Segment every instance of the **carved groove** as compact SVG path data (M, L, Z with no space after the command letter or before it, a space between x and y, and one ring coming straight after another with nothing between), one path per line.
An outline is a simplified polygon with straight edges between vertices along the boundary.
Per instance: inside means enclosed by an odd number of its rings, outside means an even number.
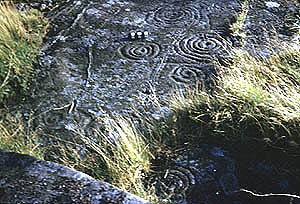
M150 183L155 184L155 189L158 195L170 195L172 200L188 200L194 196L195 197L199 198L200 203L206 203L205 200L212 195L214 197L218 194L230 195L235 191L240 188L235 173L235 164L233 160L223 155L223 150L219 148L211 148L204 146L200 148L197 148L193 151L187 151L180 155L176 160L175 165L154 177L150 178ZM216 198L216 200L221 199L221 198Z
M177 43L177 45L176 50L178 54L188 59L199 62L203 62L207 63L212 61L216 58L218 59L224 57L229 54L228 53L228 42L227 42L219 36L215 34L206 33L200 34L191 36L184 38Z
M120 47L118 51L123 58L126 58L132 60L137 60L148 59L156 57L159 53L160 51L160 47L158 44L150 42L133 42L135 43L130 43L125 45L125 46Z
M200 65L194 64L182 64L178 65L174 65L176 66L174 67L169 75L170 78L176 83L183 83L185 84L190 83L194 83L198 81L203 82L207 81L214 72L214 66L211 64L198 64Z
M195 177L191 171L187 168L179 167L178 166L173 169L169 170L168 169L165 173L160 179L157 183L156 187L159 192L168 194L173 193L183 193L187 191L190 187L196 183Z
M183 24L181 25L191 25L198 21L201 17L199 10L193 7L188 6L182 7L177 6L173 7L162 7L158 9L153 13L149 15L147 19L148 23L158 26L168 27L170 26Z

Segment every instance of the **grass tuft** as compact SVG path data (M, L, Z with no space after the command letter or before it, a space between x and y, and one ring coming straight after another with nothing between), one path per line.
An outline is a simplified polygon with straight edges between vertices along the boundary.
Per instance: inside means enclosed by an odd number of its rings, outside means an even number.
M48 149L46 158L87 173L97 179L106 181L120 188L129 192L140 196L147 200L158 203L159 198L152 192L155 190L145 190L143 179L150 171L151 161L154 157L151 151L150 144L146 142L147 140L144 136L134 124L135 124L132 120L119 117L112 119L108 117L99 119L103 125L104 124L103 130L94 129L94 136L82 134L81 130L73 130L75 140L71 142L59 140L57 144Z
M236 22L231 25L232 35L236 37L241 37L239 38L243 39L247 36L246 35L243 28L247 15L248 11L249 4L248 0L244 0L244 3L243 1L241 11L236 17Z
M269 158L276 157L273 153L266 154L268 149L275 149L287 154L300 157L300 77L300 55L297 46L264 59L258 59L238 50L234 51L232 65L228 67L220 67L220 75L216 78L217 84L213 93L209 93L202 90L188 90L188 92L178 92L168 99L169 107L172 113L159 120L147 118L141 114L137 114L142 123L138 127L134 121L120 117L113 119L106 117L98 120L105 126L103 130L95 129L96 135L83 135L80 130L74 130L76 140L71 145L64 142L58 144L54 151L48 151L52 156L56 155L57 162L70 166L87 173L95 178L107 181L121 188L144 198L154 203L166 203L171 201L158 196L155 191L155 186L144 187L148 185L145 179L163 164L170 162L183 150L203 143L222 146L240 156L241 150L252 157L252 153L261 153Z
M19 95L21 95L28 90L30 82L34 74L33 66L35 61L35 57L37 56L39 47L42 43L42 39L46 32L48 22L39 11L32 9L25 12L17 11L12 3L6 1L0 3L0 103L3 103L5 99Z
M7 99L10 99L22 96L28 87L34 72L33 65L44 35L47 29L47 20L43 18L42 14L36 10L31 9L23 12L17 11L15 7L11 1L1 1L0 4L0 103L1 107L9 104ZM24 122L18 114L12 113L6 108L2 108L0 111L0 149L4 149L20 153L32 155L42 159L43 157L43 151L38 142L39 138L33 131L28 128L30 124L30 120Z
M39 137L29 127L31 122L30 118L25 124L21 117L18 118L17 115L11 115L8 110L4 109L0 109L0 149L8 150L19 153L34 156L38 158L43 159L44 153L44 149L40 146L39 141Z
M202 92L191 92L186 95L175 96L173 100L172 109L176 115L177 123L182 130L194 128L185 126L193 126L199 134L193 134L191 140L195 141L212 140L231 145L246 144L250 141L254 140L273 147L279 148L285 151L294 150L300 155L299 149L300 141L300 100L299 60L300 58L299 49L290 48L290 49L276 55L272 56L268 59L260 60L253 57L240 51L236 51L234 64L229 68L223 68L222 75L218 77L218 85L213 95Z

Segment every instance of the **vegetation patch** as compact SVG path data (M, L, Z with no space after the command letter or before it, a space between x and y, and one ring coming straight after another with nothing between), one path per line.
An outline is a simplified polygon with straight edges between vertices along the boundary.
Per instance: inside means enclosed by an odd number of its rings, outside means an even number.
M44 150L39 142L39 138L36 133L28 128L30 126L31 120L29 120L25 124L20 113L14 114L9 113L9 111L5 109L0 109L0 150L7 150L23 154L34 156L43 160Z
M31 10L21 12L17 10L11 1L1 1L0 4L0 108L0 149L3 149L34 156L43 159L43 150L40 146L38 137L34 131L28 128L30 125L30 119L25 123L20 114L15 112L13 114L8 108L4 108L4 106L8 106L12 100L25 95L26 91L28 91L30 83L34 75L34 68L35 58L38 54L38 50L42 42L42 39L47 29L47 21L39 11L31 9Z
M93 136L83 134L81 129L73 129L74 141L67 141L57 138L53 138L56 143L47 148L47 152L45 155L45 159L57 162L86 173L97 179L108 182L122 189L139 196L153 203L162 203L160 198L156 196L153 188L145 190L144 180L145 176L150 172L151 164L151 160L156 159L152 153L152 145L142 132L133 124L135 124L131 119L127 119L120 117L113 119L108 116L102 118L98 118L99 122L105 124L102 130L94 130L95 134Z
M237 148L239 145L251 147L251 142L257 142L267 146L277 148L287 152L291 152L299 154L300 134L300 98L299 61L300 57L298 48L291 48L286 51L278 54L267 59L260 60L238 51L233 55L236 56L234 64L229 68L224 68L221 76L218 77L218 85L212 95L207 93L194 91L190 92L186 95L175 96L173 100L172 109L175 115L178 131L175 140L181 140L180 144L211 141L227 147ZM187 135L189 129L193 130L194 134Z
M22 12L18 12L15 8L12 3L2 2L0 4L0 103L2 104L6 100L12 97L23 95L29 88L30 83L34 74L34 70L33 66L35 62L38 50L42 42L42 39L46 32L48 22L39 11L32 9Z
M155 165L164 164L177 156L182 150L202 144L219 145L239 154L243 152L250 155L254 152L264 154L269 149L274 149L282 154L287 153L294 156L300 156L299 146L300 142L300 77L300 55L297 49L291 47L285 51L263 60L255 58L238 50L234 54L235 58L230 68L220 68L220 74L217 78L215 90L212 94L202 90L190 90L185 93L177 93L167 101L172 114L158 121L141 115L142 125L137 126L132 120L121 118L112 119L109 117L99 118L105 126L103 130L96 130L96 136L84 135L78 130L74 130L75 138L73 142L59 141L56 148L47 150L50 159L85 172L96 178L107 181L123 189L140 196L154 203L168 203L170 200L159 197L154 193L154 185L145 189L145 177L155 171ZM275 155L270 153L268 159L273 159Z

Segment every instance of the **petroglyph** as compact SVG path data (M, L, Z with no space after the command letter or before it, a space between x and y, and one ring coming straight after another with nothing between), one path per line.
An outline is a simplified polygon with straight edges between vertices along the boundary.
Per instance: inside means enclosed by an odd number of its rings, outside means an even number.
M183 6L185 7L177 6L173 7L167 6L159 8L154 12L147 15L147 22L154 25L163 27L180 26L180 25L185 26L190 26L197 23L201 19L201 15L200 10L194 7L190 6Z
M200 33L202 34L192 35L184 38L178 41L176 49L176 50L180 56L181 55L190 60L198 62L205 63L212 62L215 58L219 59L228 55L229 51L229 45L230 43L215 33Z
M215 192L216 200L221 198L216 196L224 194L229 195L239 188L238 180L234 174L235 170L235 164L233 160L225 155L225 151L220 148L216 147L211 148L204 145L203 146L183 153L177 158L174 165L164 170L156 177L152 178L151 182L154 183L156 188L160 195L171 195L174 199L179 200L186 199L186 197L194 193L199 194L194 196L200 198L198 201L200 203L205 202L209 195L205 195L205 191Z
M196 179L194 174L192 168L189 168L179 167L178 166L173 168L165 170L164 174L155 181L152 181L156 188L156 191L167 195L174 194L180 195L181 199L184 199L184 194L192 185L196 184Z
M170 66L174 68L170 71L169 77L176 83L182 83L186 84L200 82L207 82L210 78L211 76L214 72L214 65L210 64L170 64L166 66Z
M160 51L160 47L158 44L151 42L129 42L129 43L119 48L118 51L121 56L121 57L126 58L130 60L140 60L144 59L144 60L156 57L159 53Z
M225 62L229 59L232 48L237 47L246 50L267 46L268 52L255 49L255 53L266 56L274 51L275 44L262 43L274 38L279 44L284 41L291 41L292 37L298 30L293 31L288 36L282 19L286 18L291 11L296 12L296 8L291 2L287 3L280 2L280 7L269 8L263 3L255 1L249 1L248 12L241 30L245 30L244 46L231 32L231 25L236 22L237 17L242 10L242 1L234 0L187 0L183 1L173 0L86 0L76 1L71 0L63 3L46 16L51 20L50 31L45 41L39 61L38 76L36 88L32 91L34 100L29 106L33 106L36 110L36 125L38 129L56 136L66 135L70 136L75 129L89 131L89 136L93 135L92 131L102 126L94 122L96 117L101 117L104 112L113 115L121 114L128 116L134 116L133 107L139 110L148 110L144 114L159 115L163 113L153 109L153 97L161 101L177 90L197 84L210 84L219 71L217 65L227 66ZM178 196L187 196L187 203L193 203L190 199L192 194L197 199L194 203L203 203L209 200L215 203L224 203L215 193L230 194L237 185L231 160L226 157L222 166L217 166L214 159L219 160L211 154L203 159L196 157L185 159L179 159L175 164L161 169L161 174L157 175L155 181L158 192L165 193L177 192ZM76 106L64 106L76 100ZM276 37L276 30L282 35ZM188 164L184 161L195 161ZM54 109L58 107L65 107L62 109Z

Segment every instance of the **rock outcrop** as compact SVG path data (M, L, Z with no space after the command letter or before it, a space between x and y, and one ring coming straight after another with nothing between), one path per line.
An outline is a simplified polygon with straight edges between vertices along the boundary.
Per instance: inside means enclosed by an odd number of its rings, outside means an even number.
M133 106L144 111L144 105L150 107L154 96L161 99L171 94L176 89L198 82L209 84L212 76L217 74L215 62L224 66L230 61L230 49L237 48L248 51L255 56L267 56L286 42L291 42L298 31L290 22L297 13L299 9L294 1L279 0L275 2L252 1L244 8L243 2L238 0L100 0L70 0L62 3L46 15L51 22L50 31L41 50L36 83L32 93L33 100L28 105L28 111L34 110L36 121L36 127L46 137L51 134L66 140L73 130L84 130L86 134L97 126L95 118L102 117L104 113L131 115ZM251 191L257 189L262 193L275 192L297 193L296 177L291 177L284 165L265 162L244 163L242 167L220 149L209 149L205 147L189 152L184 152L176 162L160 168L161 173L153 181L157 186L158 192L176 193L174 199L183 204L210 203L258 203L263 201L239 198L236 192L240 187L249 187ZM33 203L41 198L49 202L106 203L144 203L144 201L123 192L106 183L98 182L87 176L56 164L37 160L31 157L11 153L1 152L0 201L25 202ZM234 35L231 28L234 23L240 23L239 31L242 36ZM289 197L282 200L264 201L271 203L293 203ZM238 17L244 15L244 22L238 22ZM149 32L149 36L143 36L144 31ZM144 114L157 114L150 111ZM140 104L136 98L142 99Z
M230 154L230 152L222 148L213 146L201 145L199 147L191 149L187 149L173 162L159 166L156 170L159 174L149 179L150 183L155 185L157 193L162 197L167 196L177 204L248 204L292 204L299 203L300 185L300 181L295 170L289 162L281 161L273 162L260 159L250 159L246 161L242 161ZM263 195L271 193L282 195L268 196L255 196L251 193ZM296 194L295 198L287 195Z
M85 174L56 163L40 160L30 156L6 151L0 150L0 204L11 203L9 204L18 203L38 204L41 203L64 203L69 204L73 203L88 204L144 204L149 203L146 201L133 195L123 191L105 182L97 181L91 177Z
M295 2L279 1L275 4L267 4L263 1L249 1L245 7L241 1L233 0L188 0L184 1L170 0L151 1L141 0L130 0L78 1L70 0L62 3L47 13L47 17L51 23L50 29L38 59L39 63L36 85L32 90L33 101L29 104L29 109L34 109L38 127L48 134L66 135L71 130L80 128L86 130L94 128L94 117L101 117L105 111L111 114L133 115L132 106L149 115L158 115L161 111L151 109L154 96L160 100L172 94L174 90L196 83L209 85L213 76L218 74L215 66L216 62L226 66L230 61L230 52L232 48L240 48L256 55L267 56L280 47L285 43L291 43L298 32L292 21L297 14L297 6ZM143 32L148 32L148 36L143 36ZM234 24L236 31L231 30ZM134 37L128 37L131 33Z

